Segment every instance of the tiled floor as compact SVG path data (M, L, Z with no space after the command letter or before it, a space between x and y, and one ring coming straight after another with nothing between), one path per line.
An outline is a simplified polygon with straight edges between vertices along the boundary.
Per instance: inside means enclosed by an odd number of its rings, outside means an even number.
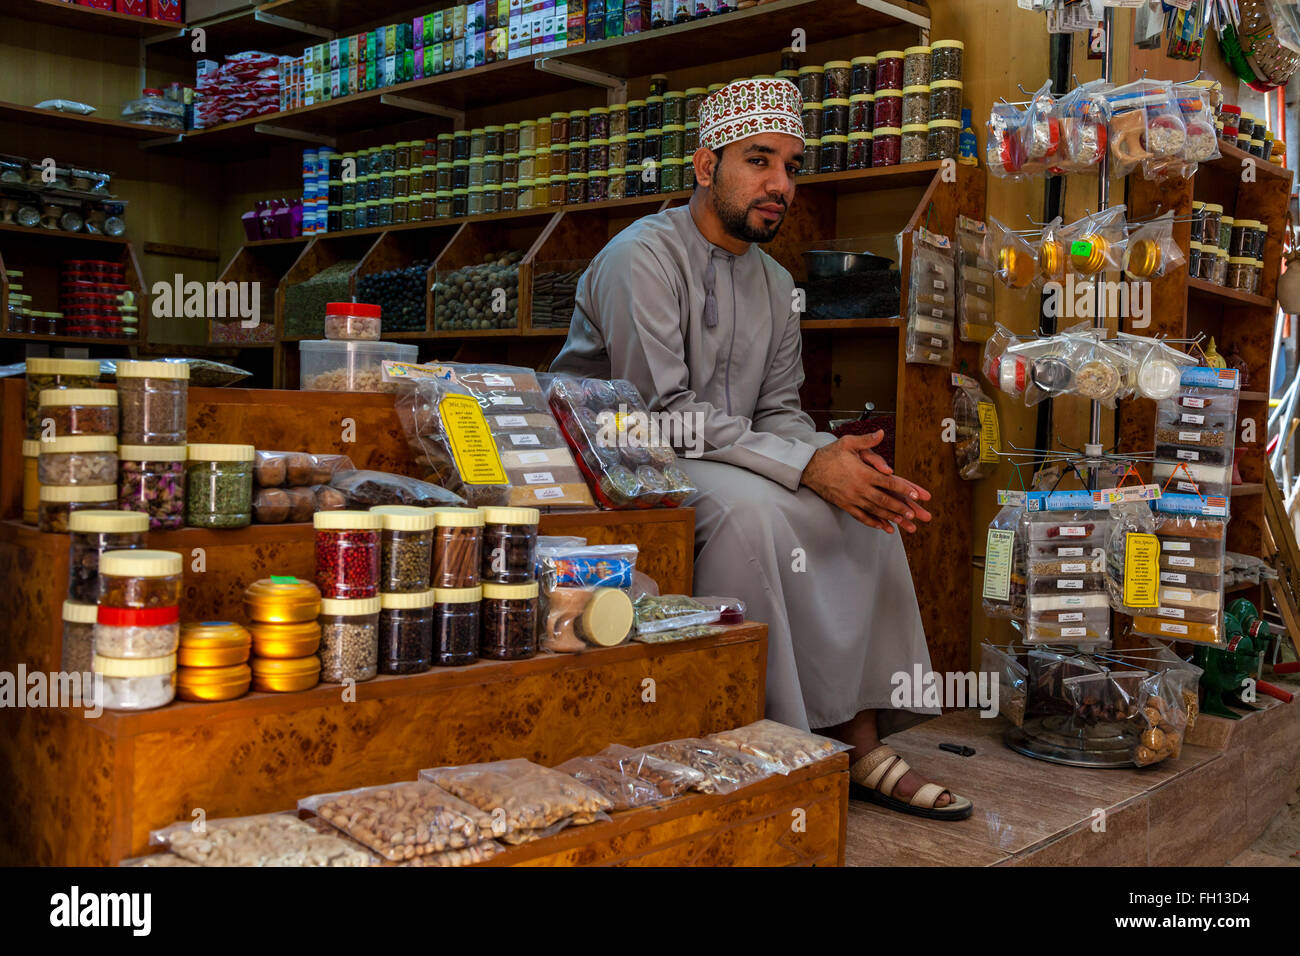
M846 863L853 866L926 865L1221 865L1230 860L1241 866L1250 847L1300 782L1300 701L1288 706L1267 700L1266 710L1200 737L1215 746L1185 745L1179 759L1143 769L1091 770L1038 761L1009 750L1000 739L1008 724L1002 718L982 719L977 711L954 711L886 739L921 775L949 787L974 802L974 813L965 821L943 822L908 816L855 800L850 802ZM964 743L977 751L967 759L938 749L941 742Z

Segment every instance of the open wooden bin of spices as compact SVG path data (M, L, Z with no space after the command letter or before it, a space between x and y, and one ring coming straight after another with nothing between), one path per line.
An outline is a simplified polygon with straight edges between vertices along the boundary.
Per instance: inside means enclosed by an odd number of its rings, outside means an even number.
M526 328L531 292L533 251L558 213L548 208L513 219L463 224L435 259L433 283L430 292L430 309L435 333L458 333Z

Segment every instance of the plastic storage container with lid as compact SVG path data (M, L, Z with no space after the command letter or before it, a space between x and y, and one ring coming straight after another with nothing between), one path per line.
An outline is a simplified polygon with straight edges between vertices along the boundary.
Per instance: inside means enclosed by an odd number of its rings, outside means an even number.
M147 542L148 519L145 515L124 511L97 510L77 512L68 518L69 543L69 560L68 595L73 602L94 603L99 600L100 557L106 552L145 549Z
M930 86L930 114L929 119L944 119L956 121L960 121L962 107L963 85L960 80L934 80Z
M798 86L804 103L819 103L826 98L825 85L824 67L819 65L808 65L800 68L799 73Z
M321 603L320 680L333 683L340 683L346 680L363 681L375 677L378 669L378 620L381 607L380 597L347 600L323 598Z
M41 442L35 439L25 439L22 444L23 466L22 507L22 521L26 524L35 526L38 521L40 501L40 487L38 467L38 459Z
M64 600L62 607L62 644L60 669L67 673L77 672L84 673L91 670L94 653L94 630L98 608L96 604Z
M183 525L185 500L185 464L188 452L187 446L131 445L119 445L118 450L118 502L121 509L146 515L150 530L175 530Z
M898 127L878 127L873 131L872 146L872 167L899 165L901 152L901 138L902 130Z
M869 94L875 92L875 74L877 59L873 56L857 56L850 61L851 65L850 95Z
M903 95L902 90L881 90L876 93L873 103L873 127L875 131L884 128L897 128L901 130L903 115L902 99Z
M960 120L933 119L928 123L928 145L927 160L957 159L959 148Z
M961 80L963 75L964 42L957 40L939 40L931 42L930 51L930 64L931 82L938 80Z
M484 523L483 532L481 580L485 583L517 584L534 580L538 529L541 514L537 509L510 507L485 507L481 509Z
M320 635L319 608L317 617L310 621L295 623L273 623L250 621L249 628L252 638L253 654L258 657L282 659L300 658L315 654L319 647Z
M41 434L39 410L39 397L42 391L55 388L88 389L95 387L100 375L100 363L96 360L50 358L31 357L25 362L26 394L26 437L30 439L39 438Z
M458 666L472 663L478 659L480 628L480 603L482 599L482 587L440 588L433 590L433 619L432 654L433 662L440 666Z
M102 604L98 607L95 628L95 656L116 659L133 658L153 659L175 653L178 645L179 633L179 607L126 608L112 607Z
M381 335L381 309L379 305L351 302L333 302L326 305L324 333L327 340L357 340L372 341L379 340Z
M117 439L111 436L80 436L56 438L41 442L38 460L38 476L42 486L62 486L115 484L117 480Z
M432 667L434 608L434 590L409 593L386 593L381 595L378 629L379 651L379 672L387 674L402 674L422 672Z
M316 686L320 679L321 659L313 654L300 658L282 659L253 656L250 661L252 673L252 690L260 692L301 692Z
M905 49L903 64L903 86L928 85L931 81L931 46L913 46Z
M926 85L914 85L903 88L903 125L916 125L928 123L930 116L930 87Z
M368 599L379 593L381 547L380 542L384 516L379 513L360 511L339 510L317 512L312 520L315 530L315 566L316 582L323 599L347 600Z
M187 399L189 368L186 364L156 361L118 361L116 369L120 414L120 439L123 444L146 445L176 445L185 443L187 435Z
M98 602L100 606L119 609L143 609L174 608L179 605L182 580L182 555L177 552L141 549L105 552L99 559L99 591Z
M98 683L102 690L96 699L97 704L105 709L116 710L145 710L164 706L172 701L175 695L175 654L163 657L136 659L117 659L94 656L91 669L103 679Z
M875 79L875 92L879 93L882 90L897 90L901 91L904 85L904 52L897 50L880 51L876 56Z
M512 660L533 657L537 651L536 628L538 585L535 580L527 583L517 584L486 583L482 586L480 657L501 660Z
M246 662L222 667L178 667L176 674L176 693L181 700L214 702L235 699L244 695L250 689L252 678L252 669Z
M847 60L836 60L825 63L823 67L824 87L824 99L847 99L851 94L852 63Z
M109 389L44 389L39 395L39 416L43 434L50 434L46 429L53 424L52 437L95 436L118 436L118 399L116 391Z
M301 363L301 390L372 392L387 390L381 380L381 363L385 360L414 363L418 356L418 346L391 342L309 340L300 343Z
M381 592L396 593L424 592L429 588L429 581L435 517L430 509L397 505L373 507L369 513L380 515L382 523L379 584Z
M187 446L185 520L190 527L215 528L241 528L251 523L252 488L255 453L254 445L198 443Z
M480 583L484 518L482 509L445 507L430 509L435 523L433 538L431 585L437 589L460 589L473 588Z
M1215 245L1220 245L1220 229L1223 217L1223 206L1215 203L1204 203L1202 214L1202 232L1201 241Z
M66 533L70 515L82 510L112 510L117 508L117 484L94 486L87 485L69 486L52 486L42 485L39 490L38 525L40 532Z
M177 663L179 668L220 668L245 663L250 655L252 639L249 630L240 624L229 621L204 621L187 623L181 627Z

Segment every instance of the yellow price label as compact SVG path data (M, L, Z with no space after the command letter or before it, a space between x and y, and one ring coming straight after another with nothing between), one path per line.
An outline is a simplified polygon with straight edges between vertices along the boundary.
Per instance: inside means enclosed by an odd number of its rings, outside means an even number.
M439 402L440 416L454 462L464 483L475 485L503 485L509 482L490 430L479 405L471 395L447 394Z
M1153 608L1158 606L1159 596L1159 565L1160 543L1155 535L1127 531L1125 538L1125 556L1123 589L1125 606L1136 608Z
M980 424L980 452L979 459L981 463L995 463L999 460L997 453L1000 443L999 423L995 406L991 403L985 402L979 402L977 406L977 413Z

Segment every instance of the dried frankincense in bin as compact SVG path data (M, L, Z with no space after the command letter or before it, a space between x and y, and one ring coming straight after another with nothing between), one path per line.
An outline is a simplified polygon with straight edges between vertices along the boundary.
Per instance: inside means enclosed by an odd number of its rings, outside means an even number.
M250 817L206 820L202 832L194 832L192 821L182 821L151 834L150 843L167 847L175 854L204 866L372 866L376 860L372 855L358 850L354 844L337 836L322 833L290 813L272 813Z
M726 794L779 772L777 766L761 759L707 739L684 738L641 748L641 751L659 759L691 768L703 773L705 779L693 786L702 793Z
M704 774L689 767L667 762L628 747L614 744L594 755L572 759L560 765L556 769L571 776L600 793L611 801L615 810L622 810L660 803L684 792L705 779Z
M298 801L298 809L311 811L355 840L371 848L389 860L406 860L447 850L470 847L492 837L492 821L490 815L425 781L412 781L309 797Z
M800 730L768 719L763 719L742 727L710 735L708 739L780 766L784 774L853 748L836 740Z
M493 835L509 843L526 842L537 837L543 830L562 821L573 824L591 823L613 806L608 799L564 773L520 759L514 759L457 767L434 768L420 771L420 779L434 784L494 816ZM504 816L504 821L495 816L499 810Z

